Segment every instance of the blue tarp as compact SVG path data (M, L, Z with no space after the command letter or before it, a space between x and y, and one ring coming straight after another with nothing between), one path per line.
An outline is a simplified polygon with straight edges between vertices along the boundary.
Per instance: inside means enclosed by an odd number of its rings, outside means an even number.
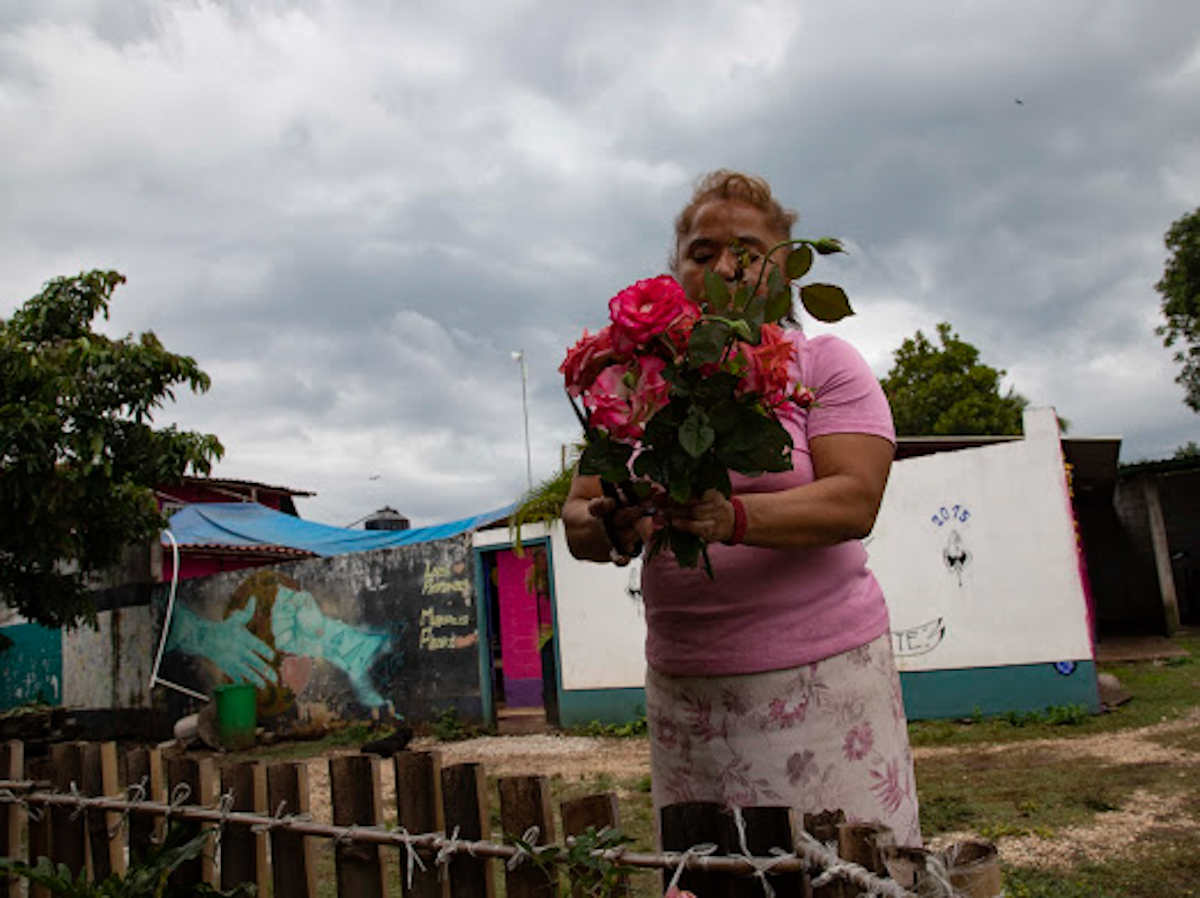
M168 528L180 546L214 545L247 548L258 546L279 546L310 551L321 557L422 543L446 538L470 531L502 519L512 512L514 505L475 516L429 527L401 531L355 530L307 521L256 503L201 503L187 506L170 516Z

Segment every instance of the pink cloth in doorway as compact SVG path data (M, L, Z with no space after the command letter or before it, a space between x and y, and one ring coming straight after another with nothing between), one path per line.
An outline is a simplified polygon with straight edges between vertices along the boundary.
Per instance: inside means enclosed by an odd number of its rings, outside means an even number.
M539 618L538 595L527 588L529 573L533 563L531 552L527 551L520 558L511 549L497 553L497 583L501 653L505 685L506 703L512 706L536 706L541 704L542 670L539 648Z

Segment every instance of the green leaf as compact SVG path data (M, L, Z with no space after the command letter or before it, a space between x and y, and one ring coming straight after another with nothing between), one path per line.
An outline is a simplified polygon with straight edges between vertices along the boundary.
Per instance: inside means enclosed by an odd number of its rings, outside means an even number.
M801 287L800 296L805 309L815 318L823 322L832 323L854 314L845 292L839 287L829 284L812 284Z
M579 468L581 474L598 475L607 480L618 482L628 477L628 462L634 447L613 440L601 434L589 435L588 443L580 459Z
M690 337L688 346L690 365L693 369L707 364L714 364L720 361L731 334L729 325L721 321L703 321L694 328Z
M808 242L819 255L827 255L846 252L840 240L836 238L825 237L814 240Z
M787 257L785 265L788 277L793 280L799 279L809 271L813 263L813 251L808 245L802 245L790 251Z
M679 438L680 446L693 458L698 459L712 446L715 438L715 433L708 419L707 413L700 406L693 405L679 431Z
M667 531L669 545L676 558L680 567L693 568L697 566L700 554L704 547L704 542L697 536L668 526Z
M785 284L780 290L769 289L764 309L764 322L775 323L792 312L792 292Z
M706 269L704 273L704 279L705 299L710 310L719 313L723 313L729 308L731 299L725 280L710 269Z
M745 321L749 327L749 334L742 338L756 345L761 341L761 328L764 322L767 299L761 295L757 295L749 301L743 314Z

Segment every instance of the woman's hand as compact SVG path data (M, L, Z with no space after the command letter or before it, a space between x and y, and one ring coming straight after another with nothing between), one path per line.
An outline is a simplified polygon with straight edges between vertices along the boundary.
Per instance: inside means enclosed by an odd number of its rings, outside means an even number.
M641 552L642 545L649 537L654 527L650 516L653 505L651 500L632 505L620 505L617 500L603 494L599 477L582 477L577 475L572 482L571 490L562 512L568 545L573 555L583 560L610 561L620 566L626 565Z
M716 489L707 490L697 501L684 504L671 504L662 510L662 519L674 528L698 537L708 544L728 541L733 537L736 524L736 517L732 502Z

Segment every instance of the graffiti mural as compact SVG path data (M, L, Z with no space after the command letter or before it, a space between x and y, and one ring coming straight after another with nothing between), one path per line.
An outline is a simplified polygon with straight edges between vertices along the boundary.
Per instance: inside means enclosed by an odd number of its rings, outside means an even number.
M477 717L480 709L477 650L478 638L467 542L453 539L224 574L182 582L167 636L164 677L206 695L222 683L242 681L256 685L260 720L285 729L289 723L400 716L422 717L450 706L465 717Z
M940 617L911 628L891 632L895 657L912 657L927 654L937 648L945 637L946 629L944 619Z
M948 528L947 537L942 553L942 560L949 573L955 576L960 587L963 585L963 573L971 562L973 555L965 545L959 527L970 521L971 513L965 505L956 504L952 506L942 506L931 517L932 523L940 528Z

